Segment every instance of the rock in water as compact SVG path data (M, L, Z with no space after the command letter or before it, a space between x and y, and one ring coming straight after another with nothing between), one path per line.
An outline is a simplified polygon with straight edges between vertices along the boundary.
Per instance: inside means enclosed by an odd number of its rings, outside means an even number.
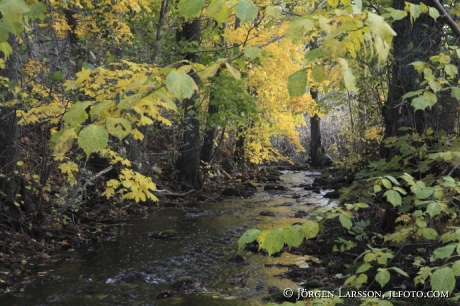
M329 167L333 165L334 163L331 157L327 154L323 154L320 159L320 167L323 168Z

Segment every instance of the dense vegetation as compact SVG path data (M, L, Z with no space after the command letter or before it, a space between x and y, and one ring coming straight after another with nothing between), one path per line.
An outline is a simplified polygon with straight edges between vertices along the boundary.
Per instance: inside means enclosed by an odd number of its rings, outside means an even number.
M460 185L457 168L460 163L457 114L460 95L458 68L460 58L458 17L460 10L454 1L371 1L329 0L325 1L125 0L0 0L0 116L0 221L4 232L36 237L45 228L60 229L70 223L84 222L89 216L97 217L102 209L121 203L154 203L160 193L156 186L178 192L207 188L219 181L225 163L236 163L235 171L245 172L254 165L283 161L306 162L309 155L314 167L326 149L342 167L354 173L354 184L342 190L342 206L315 211L306 223L272 231L249 230L240 240L241 246L255 240L269 255L316 237L335 218L345 230L337 238L336 251L355 250L359 267L345 280L345 284L359 288L392 288L389 280L406 277L414 288L450 291L455 299L460 297L456 277L460 275L458 214ZM310 116L311 135L305 135L306 115ZM364 305L386 304L390 301L366 300Z

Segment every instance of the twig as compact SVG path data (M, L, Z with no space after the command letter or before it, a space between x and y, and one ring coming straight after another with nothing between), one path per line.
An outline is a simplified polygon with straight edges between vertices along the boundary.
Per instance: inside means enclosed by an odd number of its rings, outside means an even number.
M452 176L452 175L456 169L460 166L460 162L458 163L457 163L453 169L448 173L448 176Z
M184 193L173 193L167 190L156 190L152 192L156 195L168 196L173 197L182 197L187 195L195 191L194 189L193 189L189 191Z
M110 166L95 174L90 177L85 183L82 187L83 190L86 189L86 188L89 183L97 178L113 169L113 167L111 164ZM78 185L77 185L72 193L72 194L68 200L63 206L61 210L61 213L64 212L67 207L70 203L74 201L78 194L79 190Z

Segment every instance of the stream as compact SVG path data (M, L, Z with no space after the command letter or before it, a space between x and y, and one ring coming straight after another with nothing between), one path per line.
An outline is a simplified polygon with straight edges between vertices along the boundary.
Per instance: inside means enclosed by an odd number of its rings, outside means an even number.
M61 262L46 262L30 268L36 275L52 277L57 281L27 289L23 292L6 294L0 297L3 305L189 305L227 305L231 306L264 305L262 297L267 296L270 288L296 288L300 285L276 276L288 270L276 264L295 264L306 267L305 258L286 252L275 258L239 249L237 241L247 228L269 229L286 226L306 220L293 217L298 210L306 211L319 205L327 205L329 201L318 194L302 189L306 184L310 184L319 173L304 171L283 171L279 183L287 187L287 191L263 191L263 184L252 198L229 198L216 202L205 202L184 205L183 209L175 207L167 207L159 209L147 218L125 221L112 227L114 239L95 249L85 249L69 252L68 260ZM173 281L184 276L190 276L199 280L199 290L175 290L172 297L157 299L159 295L164 296ZM146 233L173 230L178 234L174 239L156 239L147 237ZM235 263L229 260L240 254L244 259L244 263ZM261 216L260 211L273 212L275 216ZM232 281L243 277L244 283Z

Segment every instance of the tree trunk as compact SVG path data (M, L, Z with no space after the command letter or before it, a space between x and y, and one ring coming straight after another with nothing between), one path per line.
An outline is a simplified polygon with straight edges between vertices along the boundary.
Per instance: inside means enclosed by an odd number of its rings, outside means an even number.
M201 161L205 162L206 163L210 163L213 155L214 153L214 142L216 135L217 128L214 126L209 125L205 133L203 144L201 151ZM210 117L218 112L218 106L211 103L212 101L212 95L210 99L211 100L209 105L208 108L208 114Z
M23 208L27 211L37 209L30 199L30 194L25 188L24 179L13 172L17 169L16 162L18 161L19 149L19 136L16 117L16 109L8 107L0 107L0 143L2 144L0 150L0 173L4 175L0 179L0 211L5 212L5 205L10 212L17 207L13 204L23 201ZM11 84L17 81L18 62L17 55L18 45L14 37L11 34L8 41L12 47L13 51L7 60L4 69L0 69L0 76L8 78ZM14 98L7 88L0 86L1 97L0 102L5 102L10 101ZM0 57L4 58L4 54L0 52Z
M235 161L239 168L243 168L245 165L245 150L244 146L245 140L245 135L244 137L245 130L243 126L239 126L237 134L237 139L235 143L234 157Z
M195 93L190 99L185 99L182 106L184 111L184 122L185 130L183 134L183 144L181 148L181 152L176 163L176 167L179 171L179 178L185 182L187 188L202 189L202 181L200 175L200 144L201 140L200 135L200 121L194 116L198 112L195 101L199 99L199 93ZM201 23L199 19L195 19L195 20L184 25L182 31L179 35L189 41L200 41ZM193 54L187 54L186 59L195 62L199 62L200 60L199 56L195 53ZM198 75L192 71L190 75L199 87L200 81Z
M393 41L393 51L394 57L392 73L387 100L384 109L385 138L405 134L397 130L402 127L409 127L418 133L423 133L428 126L438 130L448 127L448 123L443 127L442 121L445 120L440 117L443 113L441 109L446 102L437 104L430 109L420 110L415 112L411 105L410 99L404 100L401 97L408 92L418 90L424 78L409 64L415 61L427 61L431 55L438 53L441 40L441 27L427 14L422 14L411 24L409 16L393 23L393 28L397 35ZM385 214L382 221L381 228L384 232L390 232L394 231L397 214L392 205L385 201ZM403 10L405 5L405 0L394 0L393 4L393 8ZM391 157L391 151L387 148L382 147L381 152L381 157ZM418 4L423 2L429 6L428 0L416 0L411 3Z
M310 142L310 153L311 161L310 163L312 167L318 168L321 166L320 163L321 156L324 154L324 148L322 144L322 139L320 125L321 119L316 115L310 116L311 139ZM318 95L317 90L311 90L310 93L313 99L317 99Z
M440 111L441 104L435 106L430 110L426 109L425 111L419 110L414 112L409 99L403 100L402 96L408 92L418 90L424 78L409 64L415 61L427 61L430 57L438 52L441 39L441 29L428 14L422 14L411 24L409 17L393 22L393 28L397 34L393 41L393 49L394 59L391 80L389 88L388 97L384 109L385 137L389 137L398 135L398 129L402 127L412 127L417 133L422 133L426 128L431 127L437 130L442 128L441 121L439 117L442 112ZM393 4L393 8L403 10L405 5L405 0L394 0ZM381 155L388 156L389 152L387 150L383 150ZM428 5L427 1L416 1L411 2L417 4L424 2Z

